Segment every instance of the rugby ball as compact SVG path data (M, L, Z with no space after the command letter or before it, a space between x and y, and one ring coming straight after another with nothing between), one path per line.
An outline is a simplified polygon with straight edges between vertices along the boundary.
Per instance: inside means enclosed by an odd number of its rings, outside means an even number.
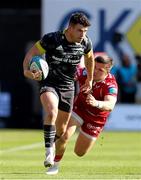
M46 79L47 76L49 71L49 67L46 61L40 56L33 56L29 64L29 67L31 71L40 71L38 70L42 71L42 75L41 76L38 80L40 81Z

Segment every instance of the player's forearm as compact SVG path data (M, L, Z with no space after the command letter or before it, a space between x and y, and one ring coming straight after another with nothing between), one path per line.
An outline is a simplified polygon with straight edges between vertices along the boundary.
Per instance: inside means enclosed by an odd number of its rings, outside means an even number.
M28 70L29 64L30 59L31 60L33 56L38 55L40 55L41 54L38 48L34 45L27 53L24 59L23 64L23 68L24 70Z
M95 64L94 59L92 56L90 59L89 57L86 61L85 59L85 66L87 70L87 78L90 82L91 81L93 80L94 66L94 62Z
M25 57L23 63L23 70L28 70L29 68L29 62L32 57L32 55L28 53Z
M95 107L97 107L99 109L106 111L112 111L114 108L116 102L116 98L115 100L109 101L100 101L96 100L96 104Z
M90 94L88 94L86 99L86 103L92 106L105 111L112 111L116 103L117 99L117 97L109 95L105 96L103 101L96 100L95 97Z

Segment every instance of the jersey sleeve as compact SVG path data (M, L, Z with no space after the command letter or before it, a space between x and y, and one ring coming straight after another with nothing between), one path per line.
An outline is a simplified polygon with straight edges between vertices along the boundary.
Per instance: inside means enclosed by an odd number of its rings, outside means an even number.
M48 49L51 48L52 45L53 47L54 41L54 33L50 33L46 34L43 36L39 42L40 46L46 51L50 50Z
M116 97L117 97L118 91L118 87L116 82L114 80L113 82L107 83L105 88L104 89L105 93L103 94L107 95L110 95Z

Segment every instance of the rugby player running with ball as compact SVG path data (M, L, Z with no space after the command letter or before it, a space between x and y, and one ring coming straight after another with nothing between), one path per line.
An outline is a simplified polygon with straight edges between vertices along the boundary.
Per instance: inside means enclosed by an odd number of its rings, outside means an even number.
M46 157L44 163L45 167L49 167L54 165L54 158L53 145L56 135L56 139L60 139L65 132L71 115L73 105L74 93L74 79L77 65L79 64L82 56L84 56L86 69L87 69L87 78L83 86L82 91L87 92L91 90L92 86L94 66L93 46L90 39L86 34L90 25L89 21L85 14L80 12L77 12L71 15L67 29L63 31L52 32L44 35L26 54L23 63L23 68L25 77L35 80L39 80L41 73L40 71L33 72L29 70L29 63L33 56L46 54L45 55L46 60L49 66L49 74L45 80L39 81L40 89L40 99L45 113L43 126L44 130L45 151Z

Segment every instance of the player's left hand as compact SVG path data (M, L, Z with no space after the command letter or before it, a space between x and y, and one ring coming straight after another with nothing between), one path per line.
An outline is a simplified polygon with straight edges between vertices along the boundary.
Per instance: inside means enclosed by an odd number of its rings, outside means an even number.
M92 81L90 81L86 79L85 83L82 87L81 85L80 91L87 94L91 91L92 87Z

